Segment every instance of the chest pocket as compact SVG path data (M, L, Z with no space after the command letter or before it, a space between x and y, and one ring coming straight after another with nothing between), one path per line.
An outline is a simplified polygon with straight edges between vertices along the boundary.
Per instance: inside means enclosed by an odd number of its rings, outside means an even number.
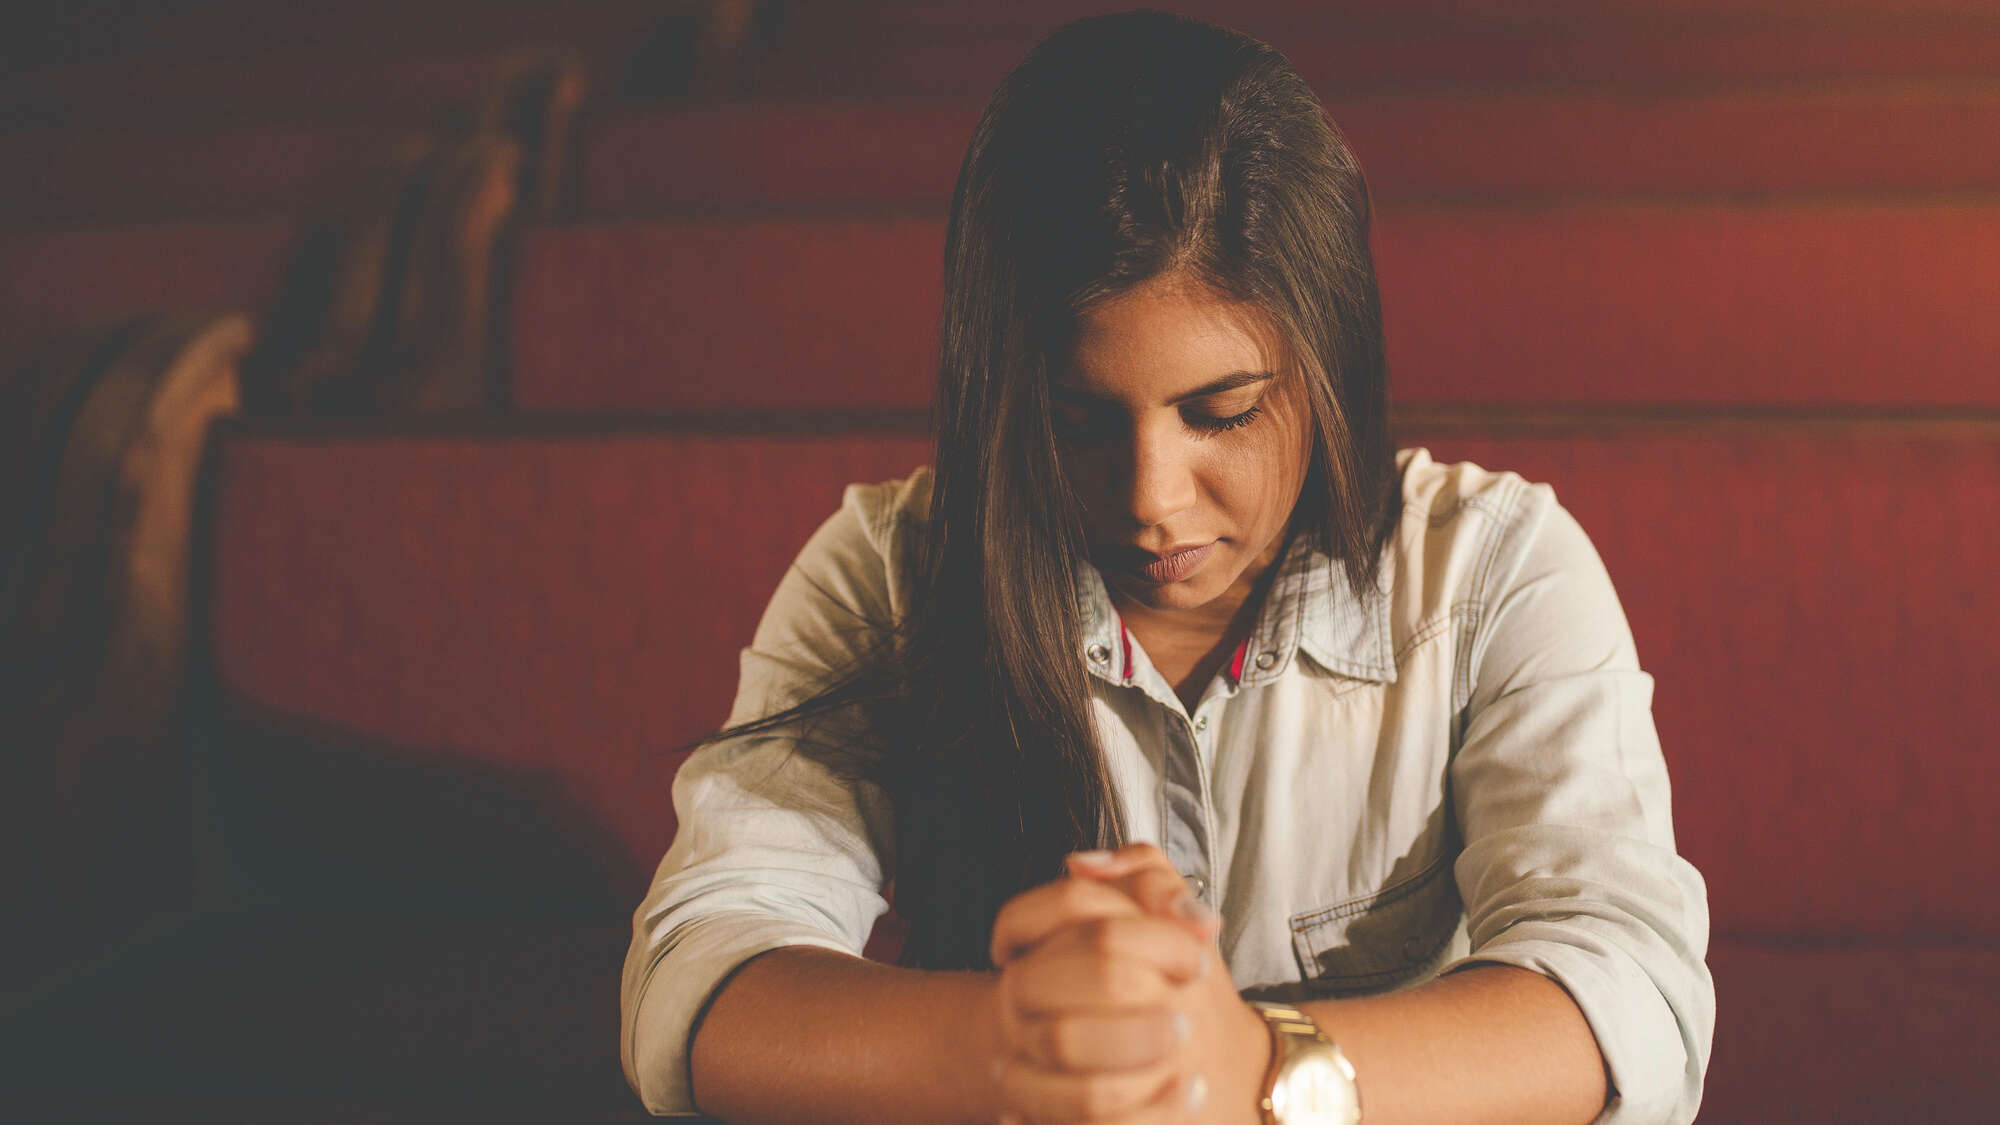
M1307 985L1316 993L1335 995L1378 992L1436 969L1447 956L1464 913L1452 873L1452 854L1448 852L1418 872L1371 893L1293 916L1290 921L1293 946Z

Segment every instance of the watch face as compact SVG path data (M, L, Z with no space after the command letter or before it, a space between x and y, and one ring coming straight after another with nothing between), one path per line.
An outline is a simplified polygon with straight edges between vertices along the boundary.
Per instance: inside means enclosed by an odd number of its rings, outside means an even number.
M1337 1055L1315 1051L1301 1057L1288 1066L1272 1097L1273 1115L1285 1125L1352 1125L1359 1120L1358 1095L1351 1071Z

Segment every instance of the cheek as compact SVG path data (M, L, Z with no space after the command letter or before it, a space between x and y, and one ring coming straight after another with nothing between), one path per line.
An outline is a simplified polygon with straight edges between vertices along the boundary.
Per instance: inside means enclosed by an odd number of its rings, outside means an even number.
M1228 513L1239 534L1250 535L1268 529L1268 525L1284 517L1296 496L1300 476L1292 466L1284 442L1266 440L1246 441L1236 449L1215 458L1208 475L1211 482L1209 492Z
M1215 495L1231 512L1245 532L1270 529L1270 525L1281 523L1289 516L1304 481L1309 446L1304 437L1303 420L1288 406L1273 406L1267 425L1249 427L1225 448L1217 447L1210 473Z

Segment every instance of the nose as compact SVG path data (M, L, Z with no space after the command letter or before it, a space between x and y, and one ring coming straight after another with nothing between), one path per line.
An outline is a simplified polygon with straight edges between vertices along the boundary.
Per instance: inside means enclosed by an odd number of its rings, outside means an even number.
M1128 510L1132 519L1142 528L1156 526L1195 505L1197 489L1185 446L1178 433L1165 426L1135 425L1130 448Z

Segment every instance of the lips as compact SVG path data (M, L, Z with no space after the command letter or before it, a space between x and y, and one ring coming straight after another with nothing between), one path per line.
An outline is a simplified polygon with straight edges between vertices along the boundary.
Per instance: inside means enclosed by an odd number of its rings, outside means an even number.
M1156 584L1167 584L1183 580L1192 575L1207 559L1215 547L1215 542L1173 552L1163 556L1156 556L1146 552L1134 552L1137 557L1146 561L1132 568L1133 572Z

